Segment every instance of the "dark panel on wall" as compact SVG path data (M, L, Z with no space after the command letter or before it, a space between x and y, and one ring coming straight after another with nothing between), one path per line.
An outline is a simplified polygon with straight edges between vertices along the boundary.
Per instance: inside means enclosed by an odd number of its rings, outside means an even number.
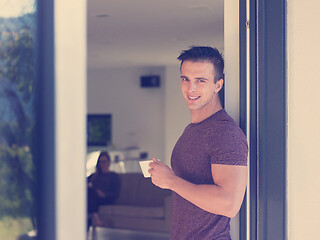
M141 76L140 79L140 84L142 88L159 88L160 86L160 76L156 75L151 75L149 76Z
M258 207L258 223L257 227L258 233L258 239L268 240L281 239L286 239L286 174L286 101L285 48L285 0L259 0L257 7L257 86L258 113L257 115L258 129L258 187L257 196L259 200Z

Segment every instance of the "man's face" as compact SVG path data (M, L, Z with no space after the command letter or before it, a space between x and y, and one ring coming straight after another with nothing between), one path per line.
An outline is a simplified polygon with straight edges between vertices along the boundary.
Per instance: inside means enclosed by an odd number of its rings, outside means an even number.
M200 112L207 113L213 110L215 105L219 101L218 92L222 88L223 80L217 81L217 83L214 82L215 76L215 70L213 64L209 62L205 61L202 62L184 61L181 67L181 87L182 93L187 103L188 107L191 112L199 111Z

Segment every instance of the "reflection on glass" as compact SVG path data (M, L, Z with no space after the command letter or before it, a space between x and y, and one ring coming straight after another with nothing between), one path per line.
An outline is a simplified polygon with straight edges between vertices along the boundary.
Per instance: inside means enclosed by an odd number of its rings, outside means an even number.
M28 0L10 0L4 1L0 0L0 177L0 239L7 240L19 239L24 235L34 235L33 231L36 227L35 180L34 147L32 142L33 138L35 123L34 95L35 85L35 42L36 32L35 2Z

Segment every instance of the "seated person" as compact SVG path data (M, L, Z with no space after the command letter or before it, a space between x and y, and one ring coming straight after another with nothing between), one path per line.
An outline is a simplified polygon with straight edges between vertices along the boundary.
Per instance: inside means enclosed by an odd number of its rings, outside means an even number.
M88 206L88 230L90 225L97 226L101 226L101 221L97 213L100 205L109 205L114 203L117 198L119 194L120 188L120 179L117 173L113 172L109 170L110 164L110 155L106 152L101 152L98 158L96 166L96 170L93 174L88 177L87 192L88 196L87 200Z

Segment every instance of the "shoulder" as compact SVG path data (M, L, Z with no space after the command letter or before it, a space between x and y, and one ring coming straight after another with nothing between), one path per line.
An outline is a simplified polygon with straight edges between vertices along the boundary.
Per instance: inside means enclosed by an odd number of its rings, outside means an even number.
M108 171L110 172L106 172L100 175L103 175L105 177L115 177L119 175L117 173L113 171Z
M116 180L120 179L120 175L117 173L112 171L108 173L109 177Z
M219 141L225 139L230 141L231 140L238 137L242 138L246 138L242 130L241 129L235 122L226 112L225 110L221 110L215 114L211 117L208 120L206 124L207 133L207 137L214 137L219 139Z
M95 174L94 173L92 174L88 177L86 178L90 181L92 179Z
M110 174L112 176L119 176L119 174L113 171L111 171L107 174Z
M215 118L209 131L207 131L206 137L207 149L208 153L212 156L214 156L214 160L212 163L224 164L233 165L246 165L246 160L248 152L248 146L246 137L242 130L228 114L224 110L219 116Z

